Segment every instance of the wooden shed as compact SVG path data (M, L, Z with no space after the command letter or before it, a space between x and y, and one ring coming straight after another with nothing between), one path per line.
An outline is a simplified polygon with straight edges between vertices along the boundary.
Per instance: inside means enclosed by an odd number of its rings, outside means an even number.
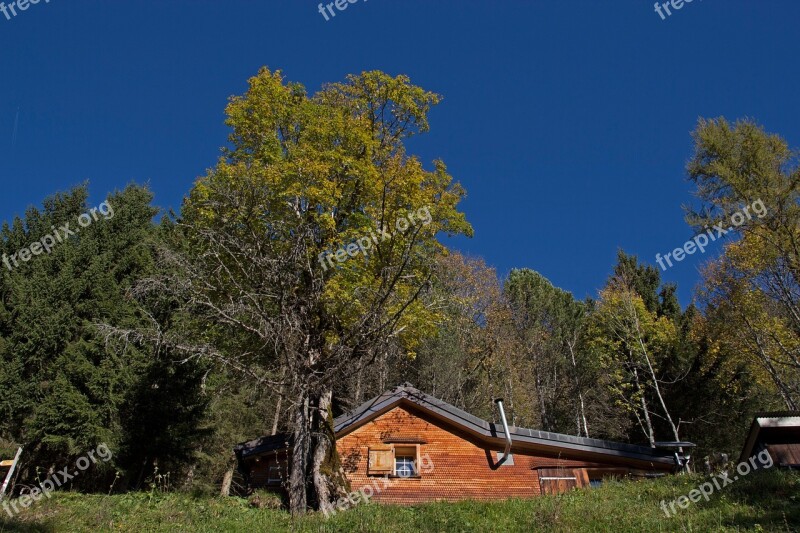
M775 467L785 468L800 469L800 412L769 412L757 414L752 424L741 454L739 462L744 462L765 450L769 453Z

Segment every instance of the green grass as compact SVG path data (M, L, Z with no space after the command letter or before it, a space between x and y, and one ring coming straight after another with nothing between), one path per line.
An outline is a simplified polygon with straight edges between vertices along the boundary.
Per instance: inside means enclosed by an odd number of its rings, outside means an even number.
M695 488L706 479L701 476L680 476L653 481L609 483L599 488L576 491L563 495L490 503L469 502L454 503L434 503L416 506L395 506L363 505L326 519L320 515L312 515L293 521L285 511L252 508L245 498L196 498L186 494L135 493L111 496L58 493L51 499L38 501L14 520L0 518L0 531L55 532L139 531L202 532L298 531L413 532L479 532L502 531L615 532L800 531L800 475L785 471L751 475L713 494L709 502L693 503L675 517L667 518L659 506L662 500L671 501Z

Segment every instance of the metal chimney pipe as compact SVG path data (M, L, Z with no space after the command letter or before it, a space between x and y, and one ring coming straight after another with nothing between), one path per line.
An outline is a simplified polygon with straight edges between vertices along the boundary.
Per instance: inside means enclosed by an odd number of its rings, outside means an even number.
M497 464L500 466L507 460L510 455L510 451L512 442L508 425L504 410L502 397L494 400L498 407L500 413L501 419L505 433L506 445L503 457L498 460Z

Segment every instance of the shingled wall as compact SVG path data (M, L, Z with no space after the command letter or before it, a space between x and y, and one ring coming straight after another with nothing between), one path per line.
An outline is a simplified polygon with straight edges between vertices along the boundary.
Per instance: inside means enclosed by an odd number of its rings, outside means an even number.
M514 464L495 467L498 449L489 450L474 439L447 426L424 413L407 406L397 406L339 439L337 446L353 491L370 485L375 493L371 500L385 503L408 504L439 500L453 501L467 499L486 500L538 496L541 492L537 467L564 468L565 475L573 475L573 468L606 466L555 456L537 456L514 453ZM432 465L430 472L422 472L419 478L406 479L389 476L388 483L368 475L368 452L370 447L395 443L398 447L410 442L419 442L423 465Z

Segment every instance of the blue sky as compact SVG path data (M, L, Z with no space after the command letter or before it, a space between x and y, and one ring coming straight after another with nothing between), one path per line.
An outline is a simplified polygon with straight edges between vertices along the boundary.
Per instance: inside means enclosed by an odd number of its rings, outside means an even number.
M447 240L448 244L468 254L482 256L503 275L515 267L531 267L580 298L596 294L608 276L619 247L653 264L655 255L681 246L691 236L680 207L693 199L683 170L692 148L690 133L699 117L751 117L800 148L800 108L797 104L800 3L795 0L696 0L662 21L650 0L579 1L553 0L359 0L327 23L311 0L49 0L42 0L8 20L0 13L0 218L6 221L49 195L88 180L95 201L130 182L149 183L160 207L177 207L196 177L213 165L227 136L223 113L228 96L244 92L247 79L265 64L314 91L324 82L341 80L346 74L376 69L409 75L415 83L445 96L431 116L432 133L414 140L412 148L426 163L441 157L469 193L463 207L475 229L475 238ZM678 282L682 303L688 303L702 261L720 249L712 246L705 256L692 255L665 273L665 280Z

